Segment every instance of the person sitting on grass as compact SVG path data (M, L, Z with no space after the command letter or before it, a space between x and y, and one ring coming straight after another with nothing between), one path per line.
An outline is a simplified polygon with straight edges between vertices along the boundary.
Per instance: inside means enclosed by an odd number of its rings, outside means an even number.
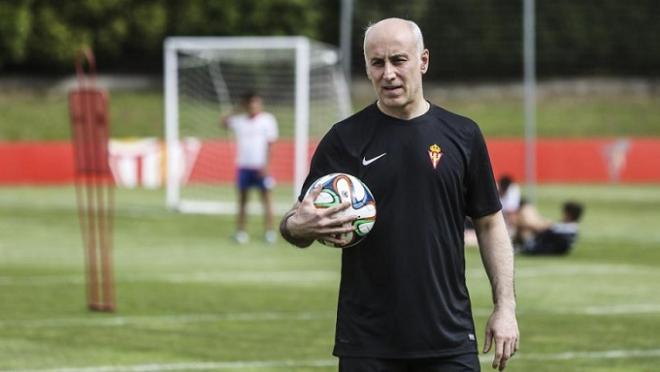
M516 234L513 239L515 248L518 253L529 255L563 255L569 253L578 236L579 223L584 211L584 206L578 202L568 201L562 205L562 220L558 222L552 222L541 216L533 205L525 202L521 207L516 220Z

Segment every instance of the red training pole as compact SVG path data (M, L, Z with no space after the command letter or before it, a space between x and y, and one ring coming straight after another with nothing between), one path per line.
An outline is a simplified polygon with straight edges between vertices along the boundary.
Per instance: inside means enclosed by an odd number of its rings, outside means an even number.
M69 105L71 124L72 143L74 148L76 197L82 238L84 246L87 283L87 302L90 309L96 311L112 311L116 310L112 257L112 221L114 213L114 181L110 170L108 146L109 136L108 99L106 92L95 87L95 59L90 49L84 48L76 60L76 70L78 77L78 88L69 92ZM89 70L89 75L83 71L82 58L86 60Z

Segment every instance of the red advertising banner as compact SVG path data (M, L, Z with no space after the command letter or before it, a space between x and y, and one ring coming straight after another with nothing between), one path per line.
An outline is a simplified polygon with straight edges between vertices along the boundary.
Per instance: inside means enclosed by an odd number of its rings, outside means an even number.
M611 182L634 183L660 183L660 138L635 138L623 139L594 138L590 139L537 139L537 180L542 183L606 183ZM72 145L67 142L0 142L0 185L27 184L31 185L68 184L73 183L74 163ZM189 182L212 183L233 182L235 176L234 165L234 143L226 140L204 140L192 160ZM524 180L524 142L520 139L497 139L487 140L496 177L506 172L519 180ZM283 140L274 144L272 151L273 161L270 170L279 183L291 182L293 173L293 141ZM158 171L164 173L164 162ZM316 146L310 145L310 154ZM133 167L144 172L143 167ZM120 153L114 156L122 157Z

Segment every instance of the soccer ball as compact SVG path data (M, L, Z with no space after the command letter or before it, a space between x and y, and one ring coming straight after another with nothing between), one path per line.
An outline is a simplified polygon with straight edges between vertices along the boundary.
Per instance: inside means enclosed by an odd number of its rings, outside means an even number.
M332 173L318 179L310 186L305 195L306 196L318 185L322 185L322 190L314 202L316 208L328 208L340 204L345 201L350 201L352 205L338 214L341 216L346 216L350 215L355 217L353 223L353 231L346 233L338 234L337 238L343 238L347 243L343 245L339 245L322 239L317 240L323 244L334 247L345 248L353 246L362 241L371 230L376 220L376 202L371 192L363 182L354 176L344 173Z

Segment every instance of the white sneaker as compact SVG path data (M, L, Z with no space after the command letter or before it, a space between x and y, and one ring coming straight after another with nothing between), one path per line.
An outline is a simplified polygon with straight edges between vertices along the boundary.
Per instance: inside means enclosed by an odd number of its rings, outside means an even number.
M237 231L234 236L234 240L239 244L245 244L249 242L249 235L244 231Z
M264 238L267 243L269 244L273 244L276 242L277 236L276 232L272 230L268 230L270 231L266 231Z

